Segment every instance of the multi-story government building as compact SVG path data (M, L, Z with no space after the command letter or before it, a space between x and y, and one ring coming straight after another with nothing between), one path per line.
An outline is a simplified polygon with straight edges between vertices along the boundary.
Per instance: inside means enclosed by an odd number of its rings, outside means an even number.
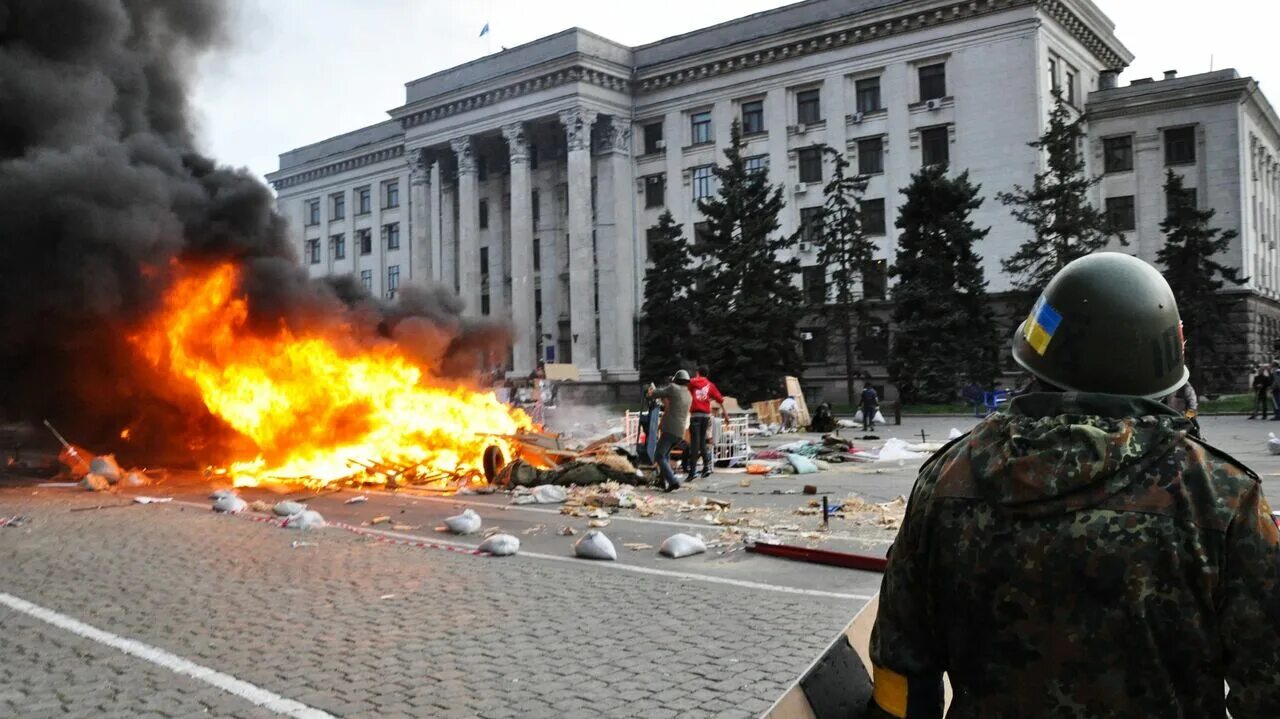
M457 290L472 313L509 318L517 333L510 364L515 373L528 373L539 359L576 364L584 380L634 380L647 231L666 209L696 238L701 220L695 201L716 192L711 167L722 159L734 119L742 123L748 161L786 189L781 231L794 232L822 202L822 184L831 170L818 146L840 148L870 181L864 205L866 227L877 238L879 265L863 275L863 293L873 299L886 294L885 266L895 255L893 220L912 171L939 161L969 172L988 198L974 219L992 230L980 248L993 292L1009 289L999 264L1029 235L995 199L995 192L1030 183L1044 160L1028 143L1042 132L1056 89L1077 109L1090 112L1089 172L1105 175L1094 201L1129 228L1129 251L1151 261L1160 246L1165 168L1184 174L1200 205L1217 209L1217 224L1240 233L1223 262L1245 268L1248 339L1240 361L1269 356L1280 316L1280 252L1275 247L1280 123L1255 83L1229 70L1115 87L1117 75L1132 59L1108 19L1091 0L809 0L637 47L627 47L578 28L566 31L406 83L405 101L385 122L283 153L271 180L302 260L315 276L351 275L375 294L390 298L409 284L443 283ZM803 330L807 385L832 388L843 381L843 362L817 322ZM863 327L860 357L871 376L882 376L889 327ZM822 303L827 283L811 246L799 246L807 300Z

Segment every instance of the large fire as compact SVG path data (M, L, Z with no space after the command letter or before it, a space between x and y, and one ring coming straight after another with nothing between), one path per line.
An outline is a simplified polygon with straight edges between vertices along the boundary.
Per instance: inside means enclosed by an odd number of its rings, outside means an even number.
M483 467L485 448L498 444L509 458L513 446L499 437L534 428L527 414L500 403L493 394L436 378L392 343L358 344L348 332L318 331L314 334L295 333L283 327L267 335L249 330L247 300L237 293L237 270L231 263L200 271L186 269L166 294L162 309L132 340L151 364L191 385L210 412L252 441L259 451L256 457L228 457L225 465L238 486L274 481L296 481L316 486L351 477L363 467L412 466L453 475L476 475Z

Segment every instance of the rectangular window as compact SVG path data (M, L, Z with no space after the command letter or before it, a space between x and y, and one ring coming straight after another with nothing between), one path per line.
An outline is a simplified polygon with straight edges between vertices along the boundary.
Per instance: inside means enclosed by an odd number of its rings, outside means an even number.
M362 255L370 255L372 251L371 232L369 229L356 230L356 240L358 244L359 253Z
M663 174L648 175L644 178L645 208L651 208L662 207L665 203L665 186Z
M817 327L811 328L801 328L800 333L802 344L802 356L805 364L827 364L827 341L825 328Z
M802 267L802 293L806 303L813 306L821 306L825 304L827 299L826 268L820 265Z
M823 207L800 208L800 216L801 234L802 240L809 243L816 243L820 238L822 230L822 225Z
M691 130L691 144L695 145L709 143L713 141L712 134L711 113L709 110L690 114Z
M1133 135L1126 135L1117 137L1104 138L1104 173L1114 173L1133 171Z
M342 233L331 236L330 241L334 260L341 260L345 259L346 255L345 237Z
M1190 164L1196 162L1195 131L1195 126L1164 130L1165 158L1165 165L1171 165Z
M1066 74L1066 101L1073 105L1077 105L1076 88L1076 72L1068 70Z
M480 247L480 273L482 277L487 277L490 271L489 256L489 247Z
M882 300L886 297L887 279L887 260L871 260L862 270L862 289L864 298Z
M712 239L712 234L709 223L705 222L699 222L694 224L694 247L703 247L710 243Z
M384 200L383 209L397 208L399 205L399 198L398 181L391 181L383 184L383 188Z
M856 93L856 107L858 113L870 113L882 109L880 85L880 77L860 79L855 83Z
M538 154L537 145L530 141L528 144L528 161L530 170L534 170L538 169Z
M386 285L387 291L387 297L390 299L394 298L399 286L400 272L398 265L390 265L387 270L387 281Z
M797 123L802 124L815 124L822 121L820 98L820 89L814 89L801 91L796 93Z
M763 101L759 100L754 100L741 103L741 128L744 135L760 133L764 131L763 105Z
M657 227L649 227L646 231L646 256L651 261L654 254L654 245L662 236Z
M1184 188L1182 192L1181 201L1190 207L1195 208L1197 205L1197 193L1196 188ZM1172 194L1166 194L1166 214L1172 214L1178 204L1179 196Z
M922 155L922 163L925 166L949 164L949 132L946 126L924 129L920 131L920 139Z
M857 335L857 347L860 357L868 361L876 363L883 363L888 359L889 339L888 324L881 322L866 322L859 324Z
M822 150L818 147L800 148L797 153L799 168L799 181L803 183L822 182Z
M540 238L534 238L532 245L532 254L533 268L535 272L540 271L541 265Z
M947 97L945 63L938 63L929 65L918 68L918 74L920 90L920 101Z
M1059 90L1058 79L1057 59L1051 57L1048 64L1049 80L1049 86L1053 92Z
M1119 231L1132 231L1136 229L1135 206L1135 196L1106 197L1105 204L1106 216L1113 229Z
M321 259L320 250L320 241L317 237L316 239L310 239L306 241L306 252L309 264L316 265L320 264Z
M542 293L540 288L535 289L535 322L539 327L541 324L541 319L543 312Z
M863 230L866 235L886 235L885 201L882 197L877 199L865 199L861 201L861 217Z
M336 193L331 196L331 219L338 220L345 218L345 193Z
M481 314L485 316L490 315L490 296L487 292L481 295Z
M478 223L480 229L487 229L489 224L489 209L488 200L483 199L478 202Z
M644 154L652 154L660 152L664 149L663 123L660 121L643 125Z
M306 224L309 226L319 225L320 221L320 201L316 199L307 201L307 220Z
M884 172L883 157L883 138L877 137L858 141L857 145L858 163L858 171L860 175L869 175L880 174Z
M537 227L540 219L540 195L538 190L531 190L531 208L532 220L534 227Z
M752 174L759 173L766 173L768 168L768 155L758 155L744 158L744 168L747 172Z
M386 239L386 250L398 250L400 247L400 236L399 223L390 223L383 226L383 233Z
M709 165L706 165L693 168L692 174L693 196L695 200L708 198L713 195L713 174L712 172L713 166Z
M366 186L356 190L357 200L357 214L362 215L371 213L371 188Z
M361 270L360 277L360 282L363 289L367 291L372 291L372 270Z
M487 180L487 162L485 156L477 154L476 159L476 167L477 181L483 182Z

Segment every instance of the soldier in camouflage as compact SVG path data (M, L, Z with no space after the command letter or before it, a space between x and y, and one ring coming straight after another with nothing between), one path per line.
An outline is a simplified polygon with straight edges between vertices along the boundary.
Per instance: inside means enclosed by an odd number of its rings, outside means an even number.
M1226 717L1253 719L1280 717L1280 538L1255 473L1201 440L1190 421L1157 401L1185 382L1180 324L1173 296L1163 278L1150 266L1125 254L1097 253L1069 264L1053 280L1014 337L1014 358L1037 377L1037 387L944 448L922 467L885 574L871 648L875 686L870 716L912 719L943 716L943 672L953 691L948 717Z

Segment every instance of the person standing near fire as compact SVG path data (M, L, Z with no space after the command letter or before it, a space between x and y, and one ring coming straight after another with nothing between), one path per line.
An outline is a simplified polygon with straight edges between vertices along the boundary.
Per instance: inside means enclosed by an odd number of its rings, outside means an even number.
M647 397L663 400L664 405L659 425L659 436L655 453L664 491L669 492L679 488L680 484L671 468L670 461L671 450L682 440L685 431L689 424L692 395L689 390L690 374L683 369L676 372L670 383L660 388L650 384L646 392Z
M699 457L702 461L701 477L708 477L713 472L713 451L708 440L708 434L713 416L712 403L717 405L722 416L724 412L724 398L716 386L708 377L709 369L704 365L699 365L689 384L689 391L692 397L690 412L690 458L687 464L689 480L699 476L698 469Z

